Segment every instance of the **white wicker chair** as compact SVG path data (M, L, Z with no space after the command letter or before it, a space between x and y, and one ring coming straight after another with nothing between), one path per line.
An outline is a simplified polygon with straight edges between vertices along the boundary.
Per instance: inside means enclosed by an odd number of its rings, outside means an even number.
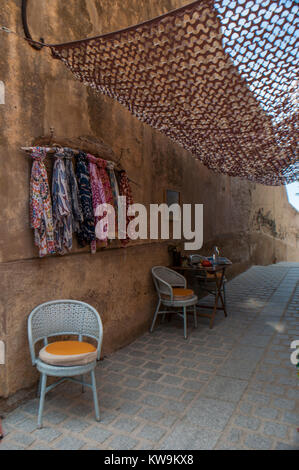
M154 316L150 331L153 332L158 315L162 314L165 319L166 313L172 313L172 311L160 311L161 304L167 307L173 307L183 309L183 314L178 314L184 318L184 336L187 340L187 307L193 307L195 328L197 328L197 317L196 306L198 299L196 295L194 295L190 298L179 300L174 300L173 291L173 287L180 287L186 289L187 283L185 277L173 270L166 267L158 266L152 268L152 274L154 282L159 298L157 307Z
M78 336L78 341L83 341L83 337L94 338L97 342L97 360L100 359L101 348L103 335L103 329L101 319L97 311L91 306L83 302L71 300L58 300L39 305L31 313L28 319L28 335L30 351L33 366L36 366L41 375L39 387L40 402L38 416L38 427L42 428L42 419L45 397L46 393L65 380L70 380L92 389L93 393L96 421L100 420L95 374L96 360L92 362L82 365L70 366L65 366L51 365L36 357L35 350L35 346L38 341L42 340L45 347L48 343L48 339L63 335L74 335ZM59 381L47 387L46 384L47 376L63 377ZM91 372L91 384L85 383L82 375ZM73 376L81 376L81 380L74 379Z

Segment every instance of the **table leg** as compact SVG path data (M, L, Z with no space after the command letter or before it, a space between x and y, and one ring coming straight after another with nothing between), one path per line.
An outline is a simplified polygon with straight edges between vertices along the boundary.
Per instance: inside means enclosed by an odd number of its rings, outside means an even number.
M219 286L217 283L217 289L219 293L219 295L222 305L225 317L228 317L225 304L221 291L224 282L225 270L224 268L222 271L222 275L219 281Z
M223 310L225 317L228 317L226 306L222 293L222 288L224 284L224 280L226 268L226 267L221 267L221 271L220 269L213 273L215 281L215 301L213 306L207 305L201 305L198 301L197 308L200 309L212 309L212 314L206 314L202 312L199 312L199 316L206 317L210 318L210 328L212 329L214 325L215 316L218 310ZM222 304L218 307L219 297ZM220 277L217 276L217 273L222 272Z
M220 298L222 305L225 317L227 317L228 316L226 310L225 304L221 293L221 289L224 281L225 269L222 269L222 274L220 280L215 272L215 276L216 292L215 298L215 302L210 322L210 329L212 329L214 325L215 316L217 311L218 303L219 298Z

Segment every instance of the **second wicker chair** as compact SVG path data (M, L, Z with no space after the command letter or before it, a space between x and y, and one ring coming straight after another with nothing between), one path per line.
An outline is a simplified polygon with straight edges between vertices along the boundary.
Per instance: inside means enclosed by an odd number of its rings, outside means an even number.
M198 299L192 290L187 290L187 282L184 276L169 268L161 266L152 267L152 274L158 297L158 301L150 331L153 332L158 315L162 314L165 319L166 313L173 312L168 309L161 311L160 309L162 305L169 308L177 308L183 312L178 314L183 317L184 323L184 336L186 340L188 336L187 331L187 308L192 307L194 318L194 325L197 329L197 317L196 306Z

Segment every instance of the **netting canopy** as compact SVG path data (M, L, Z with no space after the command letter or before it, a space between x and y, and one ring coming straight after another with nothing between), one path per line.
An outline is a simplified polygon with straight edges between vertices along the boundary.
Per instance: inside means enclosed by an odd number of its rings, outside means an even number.
M299 172L298 158L296 153L297 131L296 71L298 64L296 44L296 27L298 19L298 2L286 0L237 0L200 0L142 24L113 33L69 43L50 46L54 57L61 59L80 81L100 92L113 98L130 110L133 115L161 132L190 152L211 170L233 176L243 177L255 182L271 185L287 184L297 179Z

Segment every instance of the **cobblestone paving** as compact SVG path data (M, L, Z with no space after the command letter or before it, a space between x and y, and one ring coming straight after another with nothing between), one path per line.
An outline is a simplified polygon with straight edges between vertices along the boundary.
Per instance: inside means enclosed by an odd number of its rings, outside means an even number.
M79 385L66 382L47 394L44 417L44 429L37 430L37 399L31 400L6 416L3 425L6 434L0 450L11 449L160 449L188 450L201 449L299 449L299 402L298 397L299 383L295 366L290 363L290 343L299 338L299 264L282 263L274 266L263 267L255 266L228 283L229 318L225 319L219 312L213 331L209 329L208 319L199 318L199 328L195 331L190 320L188 341L183 340L182 320L161 324L153 334L146 334L130 345L101 362L96 370L101 413L101 423L94 421L92 398L90 391L82 393Z

